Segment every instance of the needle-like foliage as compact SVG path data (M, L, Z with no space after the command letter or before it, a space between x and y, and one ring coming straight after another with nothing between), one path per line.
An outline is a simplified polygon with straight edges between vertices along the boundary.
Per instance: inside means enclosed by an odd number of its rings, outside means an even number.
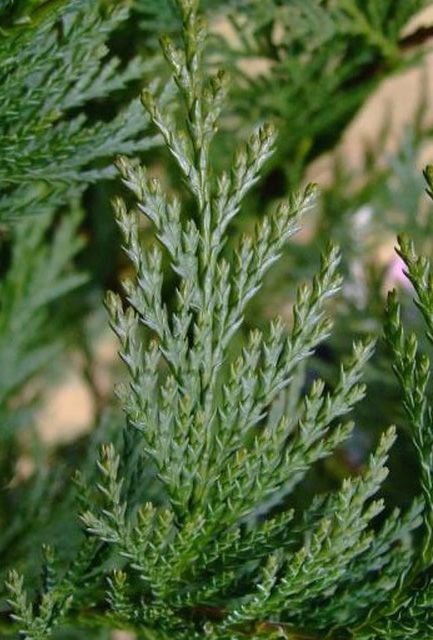
M432 429L432 409L430 383L431 366L429 356L421 349L416 335L405 331L401 318L401 309L395 290L389 294L385 335L393 355L394 363L393 368L401 388L403 404L412 438L419 462L420 480L424 505L424 529L420 545L419 557L401 575L388 603L373 616L367 632L362 638L393 638L400 640L410 637L425 639L430 638L433 628L433 588L431 580L431 569L433 562L432 536L433 532L433 513L432 490L433 486ZM399 239L398 253L406 265L406 274L415 291L415 302L424 320L427 339L430 346L433 341L432 328L433 324L433 281L431 260L423 256L418 256L412 242L405 236ZM431 191L432 170L428 168L426 175Z
M147 64L135 57L123 70L119 60L110 54L107 44L110 34L128 17L128 4L122 1L114 4L97 1L90 3L77 0L24 1L0 8L0 184L0 220L27 214L31 206L32 213L45 206L49 197L56 205L66 200L65 192L81 192L88 183L113 174L110 161L116 153L128 153L154 145L154 138L141 135L147 124L146 118L139 117L139 100L135 99L116 115L94 119L85 109L95 103L103 107L103 100L124 88L143 75Z
M16 560L17 553L23 563L28 561L26 545L31 538L37 539L38 523L47 516L50 489L43 469L31 469L34 481L32 490L24 494L20 493L19 466L23 459L22 443L26 438L29 449L34 425L33 411L38 392L37 380L66 345L68 333L67 328L71 323L67 308L62 308L71 292L85 283L87 277L73 269L72 262L83 243L77 231L82 212L77 207L53 230L53 212L46 212L37 217L19 221L11 232L6 247L12 242L12 253L0 284L0 462L3 496L0 508L0 573L3 577L7 567ZM26 458L32 466L30 452Z
M118 198L115 208L126 251L136 270L135 280L125 282L126 307L119 296L110 294L106 303L132 381L118 392L127 418L128 429L136 432L134 462L108 445L101 451L99 496L86 492L87 509L82 516L88 539L72 569L47 585L36 610L28 601L21 578L12 572L9 582L11 601L23 637L41 640L82 606L83 593L77 594L78 581L89 575L96 549L104 549L118 566L108 581L108 617L117 625L143 632L188 637L236 638L248 635L318 636L338 627L343 635L366 624L372 607L385 603L412 561L411 531L420 525L420 506L417 501L407 514L394 513L376 530L371 524L384 507L375 497L386 474L386 458L395 437L393 428L384 434L362 475L345 480L339 491L313 501L302 515L288 507L289 498L315 462L331 454L352 430L345 416L365 394L360 375L373 350L373 342L357 343L333 390L317 379L289 412L272 410L298 369L331 330L324 306L340 285L337 250L330 246L312 283L299 287L290 328L278 319L264 333L255 330L234 344L234 336L240 332L245 308L313 200L313 187L277 206L252 233L230 248L226 247L227 231L273 149L274 131L266 124L255 131L244 148L236 151L231 169L218 175L213 168L211 149L226 88L222 73L206 80L200 63L206 34L195 0L178 2L183 24L183 48L178 49L166 38L162 44L176 84L186 128L180 131L149 90L143 93L144 106L179 168L190 197L187 208L176 195L167 196L158 181L136 164L121 158L118 164L124 183L138 201L132 211ZM133 469L145 464L154 467L160 484L159 500L143 502L143 492L135 490ZM148 252L140 246L139 219L141 212L153 223L158 243ZM174 300L164 299L163 258L170 262L178 281Z
M242 123L272 117L281 132L274 161L269 167L276 172L272 184L278 186L283 181L295 185L311 159L334 146L361 106L383 78L419 59L418 45L426 34L408 26L411 20L423 8L429 4L429 0L374 0L362 2L358 0L291 0L285 3L278 0L243 0L228 13L231 29L225 29L224 46L218 48L218 52L236 75L232 100L236 106L235 114L244 116L235 124L242 127Z
M28 564L32 546L29 542L38 540L39 524L48 515L53 478L47 480L36 453L33 411L43 373L67 344L72 315L66 296L85 282L86 278L73 264L84 243L79 229L83 221L79 197L90 182L112 175L111 158L122 146L127 152L154 144L154 139L136 139L148 123L135 117L140 109L138 98L125 109L102 119L91 115L91 107L122 91L143 74L145 64L136 58L124 69L108 48L108 40L113 32L128 16L128 5L122 1L114 7L98 1L91 4L77 0L16 0L0 3L0 275L0 466L2 500L0 510L0 572L2 576L18 556L22 565ZM26 473L31 475L33 486L26 494L24 489ZM20 471L27 463L27 473Z
M183 184L170 192L143 166L122 156L117 163L129 200L115 199L115 215L135 274L124 282L124 295L110 293L106 299L112 327L120 342L120 356L128 369L129 383L118 388L118 396L126 417L123 444L105 443L98 462L98 481L84 472L77 479L84 531L72 560L65 562L49 547L45 547L43 580L36 598L27 590L24 578L14 569L8 576L8 604L13 622L5 622L5 634L17 632L24 640L46 640L69 625L87 631L119 628L133 631L139 638L235 640L264 637L297 640L376 640L431 637L431 580L433 516L431 410L427 396L429 361L417 353L417 339L405 336L394 294L390 298L386 328L419 462L422 493L405 510L386 513L380 491L387 474L387 458L396 436L393 426L382 434L366 465L328 493L309 498L308 481L312 471L350 436L353 426L348 415L366 393L362 376L374 349L374 340L356 341L333 386L312 375L311 356L332 330L327 310L340 286L338 249L329 245L314 278L298 288L289 323L277 318L262 330L245 331L244 312L314 200L315 188L311 185L264 213L257 227L239 238L233 229L249 194L258 181L275 147L275 130L267 123L256 128L223 171L214 160L213 150L226 92L226 76L221 72L207 78L202 65L207 30L199 14L198 0L176 0L182 26L180 47L167 37L161 45L177 91L177 113L166 108L152 90L143 91L142 101L148 117L176 165ZM412 245L403 239L400 246L430 337L433 332L433 281L428 260L416 258ZM146 217L155 235L152 247L143 247L140 222ZM174 295L168 295L166 265L175 281Z

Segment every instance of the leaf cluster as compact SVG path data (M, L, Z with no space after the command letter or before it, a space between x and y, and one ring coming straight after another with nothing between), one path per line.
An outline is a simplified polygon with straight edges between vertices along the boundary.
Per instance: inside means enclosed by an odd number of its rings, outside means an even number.
M349 416L366 395L363 374L374 351L374 339L355 340L351 354L342 360L335 385L310 375L312 356L333 331L328 306L341 287L339 250L331 243L324 252L315 276L297 287L289 323L278 317L264 329L245 330L246 309L315 201L313 184L272 206L246 234L236 234L236 225L278 147L274 126L261 123L242 145L235 139L231 162L221 169L213 154L227 93L226 74L204 75L206 29L196 0L176 0L181 23L180 39L162 38L162 50L176 90L178 111L168 108L152 86L140 96L146 115L139 123L133 105L121 127L118 118L92 126L74 111L123 87L141 68L137 61L120 73L116 62L106 64L104 47L94 59L88 33L98 32L101 40L124 18L123 7L109 7L101 24L101 6L86 7L78 0L63 4L64 14L51 4L18 3L7 12L5 65L9 64L5 135L9 151L3 178L8 185L3 202L23 204L41 188L40 215L15 227L12 256L0 288L0 415L7 428L0 433L5 442L17 426L10 423L14 398L58 349L52 305L84 281L70 266L81 246L77 232L81 217L73 213L57 226L53 211L60 192L43 189L64 182L78 194L86 183L110 174L106 167L89 168L115 151L125 154L161 139L184 185L184 192L171 193L141 164L121 155L116 163L128 197L114 199L115 216L134 275L124 281L122 293L108 293L106 304L130 381L117 389L125 417L125 430L102 446L96 472L84 468L75 480L83 527L68 558L45 544L42 575L35 596L18 570L9 571L4 633L28 640L45 640L69 627L93 630L124 628L144 638L268 638L354 640L430 638L432 629L432 410L429 400L430 363L413 336L405 333L395 293L389 296L385 331L419 468L421 492L406 509L388 512L380 494L396 432L394 426L384 431L365 465L333 490L297 504L312 471L348 440L355 427ZM328 99L378 58L391 67L398 62L400 29L422 3L340 1L282 4L269 0L270 13L252 1L239 8L255 18L257 42L271 48L280 82L291 71L305 75L320 47L332 48L331 67L339 62L341 73L325 95ZM417 256L411 242L402 237L399 247L431 342L433 333L433 277L429 260ZM18 522L2 512L1 545L8 563L16 541L36 519L35 507L44 502L46 483L30 503L27 518L20 509ZM275 47L272 22L277 16L290 39ZM155 233L151 248L144 248L142 238L143 215ZM30 96L28 119L18 117L24 95ZM143 125L151 123L155 134L136 142ZM307 41L297 68L288 63ZM318 25L322 25L321 40L306 38ZM246 51L249 34L235 21ZM263 82L271 99L274 71ZM350 58L357 42L364 59ZM309 115L312 135L320 134L310 111ZM169 276L175 284L171 292L165 287ZM24 65L34 51L29 69Z

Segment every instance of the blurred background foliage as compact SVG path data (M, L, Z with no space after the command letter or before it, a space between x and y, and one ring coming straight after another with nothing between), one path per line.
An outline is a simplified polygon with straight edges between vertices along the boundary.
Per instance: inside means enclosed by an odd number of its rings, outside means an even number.
M124 375L101 303L107 288L117 290L127 271L109 201L122 190L112 163L119 152L138 158L172 190L182 189L177 172L148 123L138 97L141 88L152 83L169 103L171 90L157 40L164 32L176 39L180 23L171 0L0 0L0 580L11 565L37 576L40 543L61 541L66 556L80 533L63 529L64 518L79 507L74 496L73 472L78 466L85 477L93 475L94 450L102 440L118 438L123 418L117 411L113 387ZM310 488L325 490L346 475L359 472L380 431L391 422L402 426L385 490L390 504L407 504L415 489L414 457L408 441L386 349L380 339L385 292L395 285L412 296L393 248L396 234L410 232L421 254L432 254L433 209L425 194L421 168L433 155L432 75L428 68L433 42L433 2L423 0L201 0L211 34L207 51L209 69L225 68L231 80L223 123L212 152L222 168L237 142L247 139L252 126L271 119L279 130L276 153L265 168L265 179L251 194L233 234L253 226L268 208L308 180L317 180L322 191L316 208L248 311L248 327L259 325L279 312L289 323L294 284L312 274L321 249L330 237L342 246L345 284L335 306L335 328L331 339L317 352L312 370L297 372L298 394L319 373L331 384L353 338L370 332L379 336L377 353L367 373L369 392L354 418L357 427L346 447L316 469L309 480ZM416 329L417 317L408 303L406 322ZM151 470L145 470L142 485L152 492ZM63 640L82 637L82 629L61 634ZM173 284L168 273L164 296L169 302ZM120 445L134 452L134 435ZM143 241L150 232L143 221Z

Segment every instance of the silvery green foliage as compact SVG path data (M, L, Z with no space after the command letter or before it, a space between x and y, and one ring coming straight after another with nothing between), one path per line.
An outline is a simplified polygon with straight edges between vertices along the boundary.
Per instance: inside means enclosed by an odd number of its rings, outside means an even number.
M59 225L50 242L46 242L46 235L53 222L53 213L45 213L36 220L30 219L18 222L12 232L12 257L9 267L0 283L0 410L6 406L9 399L38 371L50 360L59 348L53 324L55 322L50 313L52 303L58 303L67 293L86 282L86 276L71 269L71 262L84 244L77 231L82 216L79 208L75 206Z
M28 213L29 209L35 214L51 197L54 205L66 201L70 193L81 192L89 182L112 175L111 160L115 153L128 153L154 145L154 137L142 137L148 121L139 116L140 108L138 99L132 101L120 112L108 120L99 118L91 122L85 114L85 107L123 89L142 75L148 64L134 58L125 69L120 69L120 61L108 53L107 42L109 35L129 16L127 3L84 2L80 0L61 0L45 2L26 0L0 9L1 42L0 47L0 220Z
M58 487L51 476L47 479L39 447L35 443L33 414L41 379L68 342L72 315L67 296L87 280L74 267L74 262L84 243L78 228L83 223L78 198L89 182L114 173L107 166L115 150L124 145L127 152L146 145L146 140L138 142L137 136L147 124L132 118L139 108L138 100L108 122L87 122L84 110L92 101L102 99L127 86L143 72L143 64L136 60L121 72L118 60L109 54L106 43L113 30L127 18L127 6L123 3L104 9L101 1L90 4L76 0L17 0L0 5L0 214L1 226L0 251L0 468L2 496L0 508L0 608L4 599L3 577L9 567L14 565L18 556L23 567L29 564L41 534L41 525L53 512L52 497ZM25 449L25 458L34 466L31 487L16 479ZM65 217L61 219L56 215L60 208ZM12 220L15 224L7 226L3 222Z
M406 332L401 317L401 307L398 301L396 291L392 291L388 298L387 321L385 328L385 335L394 359L393 368L401 388L403 404L412 438L420 463L420 481L424 503L424 529L419 556L403 576L388 605L372 622L373 633L365 637L401 639L411 637L426 639L431 637L433 626L433 586L431 580L431 568L433 564L433 503L432 499L433 483L433 443L431 426L433 415L430 384L431 368L430 358L419 344L416 334ZM406 267L405 273L414 288L415 302L424 321L426 339L429 346L433 343L433 280L431 259L417 255L414 245L407 236L400 236L398 252ZM426 172L430 196L433 172L430 166Z
M317 461L328 456L349 436L352 426L346 416L366 392L360 378L375 346L372 341L356 342L332 390L317 378L285 408L281 393L292 388L300 369L331 330L325 304L339 290L338 251L330 245L312 282L299 287L289 326L277 319L265 330L242 335L244 310L314 199L312 186L265 215L255 230L228 247L229 226L241 212L242 200L259 179L262 167L272 153L275 135L271 126L263 125L253 132L245 147L235 152L231 169L220 174L214 169L211 150L225 94L224 74L205 79L201 63L206 31L198 15L197 0L177 0L182 20L183 47L178 50L168 38L162 43L176 85L186 129L180 129L150 91L143 92L143 105L180 170L189 198L166 194L160 183L136 163L121 157L118 163L123 181L137 203L131 210L120 198L115 201L116 216L123 236L125 250L135 268L135 277L125 283L125 298L110 293L106 302L131 379L118 393L126 415L129 444L118 451L112 443L102 447L97 488L79 480L85 507L82 519L86 536L71 567L58 569L53 552L47 548L42 592L33 604L18 573L11 572L8 582L13 617L22 639L45 640L63 623L134 630L142 638L239 638L280 637L293 639L399 638L410 626L412 609L420 623L416 637L430 637L422 628L423 611L429 606L428 590L416 589L407 601L403 588L414 576L414 567L428 567L431 553L431 449L415 425L414 440L421 460L423 495L403 514L397 510L377 521L385 505L376 496L387 474L386 460L396 435L393 427L385 432L361 474L344 480L340 489L315 498L301 513L289 507L291 494ZM419 377L412 386L405 372L400 376L406 386L409 415L419 419L417 387L426 380L424 360L414 369ZM146 499L141 469L154 468L161 490L152 500ZM157 240L149 251L140 243L140 218L143 213L152 222ZM163 261L170 263L178 282L174 300L165 300ZM391 343L407 348L396 314L390 311ZM422 552L417 555L412 532L421 526ZM404 367L413 360L402 357Z
M43 375L67 344L70 324L70 310L67 304L68 295L85 283L86 277L74 269L73 262L84 242L77 231L83 215L77 205L59 222L49 210L35 217L19 220L9 232L5 245L12 246L10 258L6 261L6 253L1 245L3 276L0 282L0 464L2 483L2 499L0 505L0 603L4 597L4 578L8 568L14 566L18 556L22 567L32 565L41 541L41 531L54 512L59 514L59 503L53 502L58 486L55 473L49 476L43 463L43 457L31 443L35 440L33 415ZM24 487L25 481L17 481L19 466L23 459L23 442L27 443L27 459L33 468L31 482Z

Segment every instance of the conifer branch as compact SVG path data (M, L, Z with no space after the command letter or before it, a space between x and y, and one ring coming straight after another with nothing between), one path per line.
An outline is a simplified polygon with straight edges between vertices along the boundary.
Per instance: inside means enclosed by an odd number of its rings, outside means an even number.
M161 46L176 89L177 111L168 108L153 86L143 92L141 102L153 127L173 159L185 188L172 196L143 167L121 155L116 163L130 198L114 200L115 215L133 272L120 294L109 293L105 302L129 379L117 392L126 419L122 439L107 437L93 473L86 469L77 477L82 533L68 563L46 545L40 587L33 601L26 580L16 571L9 572L10 630L27 640L47 640L69 622L91 629L122 627L149 638L232 640L282 637L294 640L402 640L409 634L428 639L433 626L432 539L432 411L429 398L430 363L413 336L406 336L395 294L389 297L385 335L390 346L420 470L421 494L405 510L386 513L381 490L388 473L388 457L397 435L394 426L384 431L361 473L345 478L338 487L299 506L295 489L302 493L309 483L302 484L318 461L330 456L352 433L351 413L367 392L362 378L376 346L373 338L354 341L352 353L341 365L333 385L313 376L310 358L332 330L328 307L340 289L339 250L331 243L324 252L316 275L296 289L290 322L277 319L266 328L243 332L246 309L314 202L316 188L309 186L265 213L253 231L238 238L233 223L247 205L246 196L258 182L277 142L273 125L260 124L243 146L235 142L232 162L221 171L214 156L216 134L227 91L225 74L205 75L206 28L196 0L176 0L181 26L179 43L164 37ZM430 261L417 256L413 245L403 237L399 248L415 291L429 341L433 342L433 279ZM341 3L346 29L366 39L390 61L395 58L395 40L380 28L381 16L370 2L366 12L349 0ZM71 230L60 228L52 247L43 253L53 275L46 292L40 285L33 312L78 283L76 275L65 279L63 271L71 241ZM154 237L150 248L142 245L141 214L150 221ZM79 105L81 92L74 85L66 93L69 104ZM175 296L168 300L166 264L173 272ZM90 87L94 69L82 86L85 96L103 89L104 85ZM21 321L19 303L10 316ZM4 297L13 306L13 292Z

